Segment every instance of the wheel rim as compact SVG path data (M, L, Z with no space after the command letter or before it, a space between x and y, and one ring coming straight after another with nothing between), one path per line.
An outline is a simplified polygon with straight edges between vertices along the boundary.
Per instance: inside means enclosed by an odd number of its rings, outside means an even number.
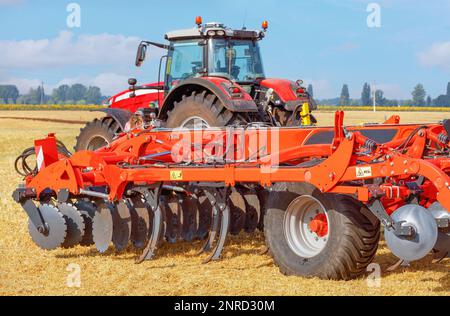
M202 118L197 116L193 116L184 120L182 124L179 126L182 128L188 128L203 129L208 128L211 126Z
M87 150L91 150L92 151L108 145L109 143L104 137L100 136L95 136L91 138L88 143Z
M330 221L326 209L318 199L308 195L303 195L292 201L285 212L284 223L284 234L289 246L293 252L304 258L311 258L318 255L325 247L329 239L329 235L330 229L329 225Z

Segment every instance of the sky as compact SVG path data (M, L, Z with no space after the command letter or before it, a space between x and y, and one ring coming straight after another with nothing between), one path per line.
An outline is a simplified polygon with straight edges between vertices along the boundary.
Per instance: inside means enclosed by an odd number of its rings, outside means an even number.
M22 94L43 82L47 94L60 84L81 82L86 85L98 85L105 95L112 95L126 88L128 77L136 77L140 83L157 82L159 58L164 52L158 49L150 49L150 57L141 69L134 66L135 51L140 40L164 42L164 34L171 30L194 27L195 16L202 16L204 22L219 21L232 28L259 29L263 20L270 22L266 37L261 44L266 77L301 79L313 85L315 97L320 99L338 97L343 84L349 84L351 98L360 98L364 82L373 82L384 91L387 98L405 99L410 97L415 84L422 83L428 94L434 98L444 93L450 76L450 0L380 0L376 1L354 0L233 0L221 1L209 0L133 1L81 0L75 1L55 0L0 0L0 84L16 84ZM73 21L73 2L79 9L79 25Z

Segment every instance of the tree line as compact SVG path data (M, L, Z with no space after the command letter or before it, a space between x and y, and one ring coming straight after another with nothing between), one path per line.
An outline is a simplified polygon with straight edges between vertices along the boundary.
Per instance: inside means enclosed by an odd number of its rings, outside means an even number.
M35 88L31 88L27 94L20 95L18 88L14 85L0 85L0 101L6 104L10 103L17 104L62 104L60 105L69 104L101 104L107 97L102 95L100 87L92 86L87 87L82 84L76 83L77 84L70 85L64 84L54 89L50 95L46 94L42 85Z
M360 99L351 99L348 85L344 84L342 88L340 97L338 98L320 100L320 103L329 105L350 106L373 106L373 98L375 95L375 102L377 106L408 106L431 107L433 106L438 107L450 107L450 81L447 86L446 94L441 95L434 99L429 94L428 96L422 83L417 84L411 93L411 99L406 100L388 99L384 96L384 91L380 89L376 89L374 96L370 83L364 83L362 90ZM313 91L313 87L310 85L307 89Z

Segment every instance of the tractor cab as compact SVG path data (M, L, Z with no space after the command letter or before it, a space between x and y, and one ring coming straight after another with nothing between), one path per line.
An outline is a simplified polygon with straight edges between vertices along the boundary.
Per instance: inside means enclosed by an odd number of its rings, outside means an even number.
M221 77L243 85L255 82L256 79L264 78L264 74L258 42L258 41L264 37L264 32L260 31L234 30L227 28L222 23L207 23L204 26L192 29L170 32L166 34L166 39L170 41L170 46L167 58L165 83L170 89L176 82L190 78L203 77Z
M258 41L264 38L264 31L234 30L227 28L224 24L215 22L202 25L199 16L196 20L198 26L194 28L168 32L164 38L169 41L169 45L145 41L141 42L137 52L136 65L140 66L145 59L147 46L152 45L167 49L167 54L161 58L161 62L166 59L164 81L158 80L164 83L163 89L166 94L179 82L190 78L209 77L218 77L226 79L244 86L255 83L256 79L265 79Z

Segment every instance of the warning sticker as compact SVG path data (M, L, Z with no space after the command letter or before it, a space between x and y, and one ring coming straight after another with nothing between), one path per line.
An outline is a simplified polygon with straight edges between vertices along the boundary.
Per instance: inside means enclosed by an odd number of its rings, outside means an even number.
M183 175L181 170L174 170L170 171L170 180L174 181L181 180L183 179Z
M370 167L357 167L356 170L356 177L359 178L371 177L372 175L372 168Z

